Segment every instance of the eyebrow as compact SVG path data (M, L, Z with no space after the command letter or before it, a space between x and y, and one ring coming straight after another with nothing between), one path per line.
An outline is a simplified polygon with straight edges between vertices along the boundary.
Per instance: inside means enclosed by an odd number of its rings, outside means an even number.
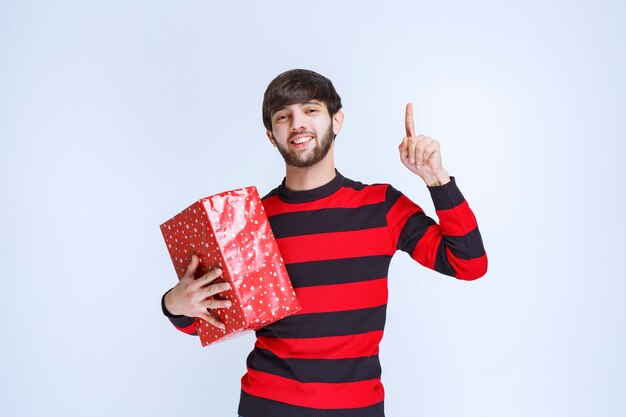
M324 103L318 100L310 100L308 101L307 101L299 103L294 103L282 106L274 111L274 114L278 113L280 111L285 110L288 106L293 104L306 105L313 105L322 106L323 104Z

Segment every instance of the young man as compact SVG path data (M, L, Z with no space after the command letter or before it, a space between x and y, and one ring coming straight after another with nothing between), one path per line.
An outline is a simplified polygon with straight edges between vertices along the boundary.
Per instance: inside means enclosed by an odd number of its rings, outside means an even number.
M406 136L399 146L400 161L428 185L440 221L439 225L405 196L388 184L367 185L343 177L334 167L334 141L342 126L344 118L340 98L328 78L307 70L290 70L276 77L268 86L263 100L263 120L268 138L286 161L286 175L283 183L263 198L263 203L302 309L297 313L257 331L257 342L247 361L248 372L243 376L239 414L244 417L379 417L384 416L384 397L378 351L384 328L387 297L387 274L392 255L400 248L421 264L444 274L467 280L479 278L486 273L487 259L475 218L454 181L442 165L439 143L426 136L415 134L411 104L407 105L405 122ZM194 280L198 259L193 256L186 275L162 299L163 311L178 329L193 334L193 317L201 317L220 327L224 326L206 310L227 307L230 302L211 299L214 295L228 288L228 283L211 284L222 272L216 269Z

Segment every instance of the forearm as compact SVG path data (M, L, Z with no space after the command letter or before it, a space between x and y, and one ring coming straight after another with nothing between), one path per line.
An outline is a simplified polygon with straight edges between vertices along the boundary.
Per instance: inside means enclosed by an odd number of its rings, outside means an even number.
M479 278L485 274L487 269L487 259L482 239L475 216L452 177L449 182L439 186L430 186L429 188L439 221L438 228L440 233L432 233L432 238L439 241L437 247L439 263L444 263L454 271L454 276L460 279L470 280Z

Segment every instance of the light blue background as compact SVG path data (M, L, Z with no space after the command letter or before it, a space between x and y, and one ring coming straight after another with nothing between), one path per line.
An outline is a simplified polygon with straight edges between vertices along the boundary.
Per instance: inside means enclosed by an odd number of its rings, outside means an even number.
M332 79L343 99L346 123L336 142L336 163L343 175L366 182L391 182L434 215L426 187L398 162L397 146L404 134L404 104L414 101L417 129L441 141L444 164L456 178L477 216L490 259L488 276L468 284L429 272L401 253L392 261L387 329L381 354L388 416L625 416L626 326L624 255L624 153L626 101L626 4L622 1L403 1L233 2L189 1L23 1L0 1L0 255L2 286L0 293L0 416L235 416L245 358L253 342L252 334L203 349L197 340L176 332L160 313L159 298L176 280L158 225L200 197L254 183L263 194L278 184L284 174L283 161L265 137L260 115L262 92L276 74L294 67L313 68Z

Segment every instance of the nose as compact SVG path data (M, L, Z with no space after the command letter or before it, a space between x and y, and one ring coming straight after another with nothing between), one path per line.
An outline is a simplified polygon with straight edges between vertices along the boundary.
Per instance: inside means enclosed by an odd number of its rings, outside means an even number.
M306 130L305 115L302 111L298 110L297 110L292 113L291 124L291 130L295 132L303 130Z

